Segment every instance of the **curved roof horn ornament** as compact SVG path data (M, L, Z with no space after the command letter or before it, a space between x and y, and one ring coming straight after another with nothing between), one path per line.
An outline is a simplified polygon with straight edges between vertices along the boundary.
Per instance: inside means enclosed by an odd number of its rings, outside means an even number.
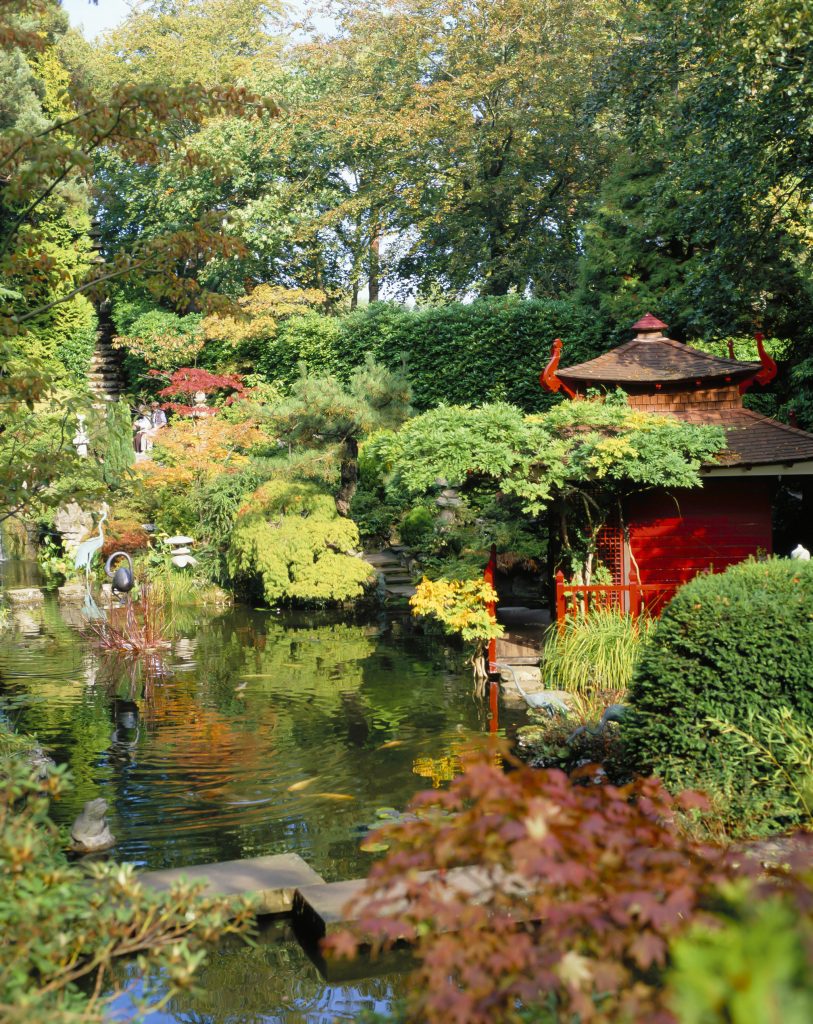
M575 398L575 392L558 377L556 372L560 361L563 344L560 338L556 338L553 343L551 349L551 356L547 365L540 375L539 379L542 388L556 394L560 389L571 398Z

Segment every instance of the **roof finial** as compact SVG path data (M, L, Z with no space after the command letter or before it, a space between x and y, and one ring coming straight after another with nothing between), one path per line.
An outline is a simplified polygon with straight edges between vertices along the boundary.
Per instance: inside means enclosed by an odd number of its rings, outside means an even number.
M668 325L664 323L648 312L642 318L632 325L631 329L639 339L644 340L654 338L663 337L666 330L668 330Z

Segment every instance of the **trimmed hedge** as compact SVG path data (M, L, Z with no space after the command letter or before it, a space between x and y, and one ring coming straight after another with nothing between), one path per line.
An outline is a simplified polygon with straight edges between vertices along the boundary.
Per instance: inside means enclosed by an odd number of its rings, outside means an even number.
M632 710L623 730L625 744L638 770L659 774L671 789L702 788L727 806L728 827L731 831L756 833L789 822L782 811L788 804L785 786L767 759L746 750L736 736L724 734L706 721L710 717L744 729L758 741L764 741L765 717L786 707L800 723L813 724L813 563L770 558L766 561L750 560L728 568L723 574L702 574L680 589L665 610L636 671L629 699Z
M261 345L256 368L270 380L291 384L297 375L297 362L303 360L311 373L335 373L342 377L364 362L366 353L393 369L405 361L416 408L423 410L441 404L479 404L496 401L510 402L527 411L538 411L549 405L552 397L541 389L537 378L549 359L551 343L557 337L564 339L564 364L581 362L603 350L602 331L593 314L567 300L524 300L512 296L415 309L389 303L377 303L336 318L312 313L281 322L277 336Z

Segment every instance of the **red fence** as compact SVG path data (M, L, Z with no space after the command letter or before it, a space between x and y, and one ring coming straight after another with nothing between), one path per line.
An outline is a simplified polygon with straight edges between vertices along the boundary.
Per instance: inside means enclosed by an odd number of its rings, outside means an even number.
M564 575L560 570L555 577L556 620L561 623L570 615L587 615L592 609L611 609L637 616L646 613L657 616L678 588L679 584L651 584L631 583L625 584L591 585L565 583Z

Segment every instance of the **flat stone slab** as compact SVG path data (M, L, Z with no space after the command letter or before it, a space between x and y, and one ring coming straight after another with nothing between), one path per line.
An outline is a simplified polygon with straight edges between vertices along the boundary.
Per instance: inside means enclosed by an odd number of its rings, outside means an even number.
M359 896L366 884L366 879L352 879L338 882L307 886L299 889L295 892L293 902L293 914L296 928L312 939L319 939L330 933L351 923L355 916L347 913L347 905Z
M182 879L197 882L203 880L207 882L205 894L215 896L250 896L255 898L258 913L265 914L287 913L291 911L295 891L304 887L311 890L326 886L324 880L298 854L281 854L209 864L147 872L140 875L140 881L145 885L160 891L165 891Z
M16 588L5 590L5 596L10 605L14 607L33 607L44 603L44 594L42 590L38 588Z
M398 556L387 552L375 552L363 554L363 560L375 567L396 567L401 568L402 564Z
M366 885L366 879L356 879L298 889L294 897L293 909L294 927L301 938L307 942L317 941L331 933L354 925L363 912L365 903L358 899ZM496 891L513 893L522 899L528 892L514 876L502 872L498 877L481 866L450 868L445 874L445 882L450 900L463 898L474 903L486 900ZM406 906L405 894L401 885L397 884L386 892L386 915L398 916ZM527 920L532 916L520 905L513 915L518 919ZM434 871L419 872L418 879L428 881L439 874Z

